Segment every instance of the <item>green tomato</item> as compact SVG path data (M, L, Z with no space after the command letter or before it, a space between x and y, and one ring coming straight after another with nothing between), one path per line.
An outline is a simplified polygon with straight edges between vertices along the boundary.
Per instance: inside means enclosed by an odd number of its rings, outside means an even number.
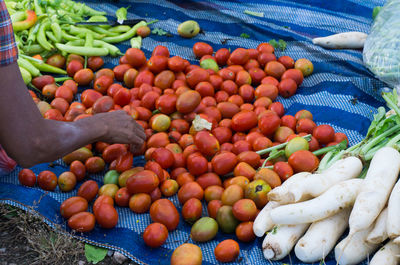
M285 148L285 154L287 158L289 158L291 154L292 154L297 151L302 150L309 150L309 144L307 140L301 137L295 137L289 141Z
M206 59L200 62L200 64L201 68L206 69L211 69L215 71L216 72L220 71L219 70L218 64L212 59Z
M200 28L199 24L195 21L191 20L189 20L182 23L178 26L178 34L183 37L186 38L190 38L194 37L200 32Z
M114 184L118 185L118 179L120 174L115 170L109 170L105 175L103 180L104 184Z

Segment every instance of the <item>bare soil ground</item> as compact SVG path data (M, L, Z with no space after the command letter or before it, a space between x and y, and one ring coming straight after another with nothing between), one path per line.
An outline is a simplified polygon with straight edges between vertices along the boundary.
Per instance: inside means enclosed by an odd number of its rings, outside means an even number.
M18 208L3 204L0 204L0 265L48 265L77 265L90 264L86 259L84 252L84 243L64 234L59 233L35 216ZM111 250L103 261L96 264L103 265L115 265L119 264L111 257L112 253ZM128 259L128 260L121 264L127 265L136 264Z

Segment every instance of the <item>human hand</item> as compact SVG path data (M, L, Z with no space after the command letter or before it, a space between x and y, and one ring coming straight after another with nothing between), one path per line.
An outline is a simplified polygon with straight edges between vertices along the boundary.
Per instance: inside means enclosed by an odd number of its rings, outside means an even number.
M101 122L105 125L106 131L104 135L101 140L108 143L115 143L130 144L131 150L135 150L140 149L144 142L146 138L143 127L136 122L133 118L124 111L119 110L110 112L97 114L93 117L101 120Z

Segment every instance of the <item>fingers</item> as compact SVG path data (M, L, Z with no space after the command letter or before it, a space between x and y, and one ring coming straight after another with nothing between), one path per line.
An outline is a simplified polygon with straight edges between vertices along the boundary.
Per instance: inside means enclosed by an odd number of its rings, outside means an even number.
M144 141L146 140L146 135L142 126L135 121L134 120L135 131L136 135L141 139Z

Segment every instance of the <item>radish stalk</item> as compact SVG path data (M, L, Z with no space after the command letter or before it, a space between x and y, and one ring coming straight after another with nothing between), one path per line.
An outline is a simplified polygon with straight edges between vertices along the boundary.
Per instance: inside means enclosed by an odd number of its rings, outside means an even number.
M364 180L360 179L351 179L339 183L333 186L321 195L308 201L288 205L284 205L271 210L270 214L272 221L276 224L290 224L311 223L332 216L344 208L352 206L363 184Z
M355 232L363 230L371 226L386 204L390 194L397 179L400 169L400 155L398 151L390 147L384 147L377 152L371 161L370 166L359 194L356 200L351 214L349 219L350 235L354 234Z
M400 250L400 246L396 244L392 241L390 241L377 251L371 260L369 264L372 265L383 265L381 264L390 265L394 265L398 264L399 260Z
M278 260L282 259L289 254L292 249L300 237L302 236L309 226L309 224L299 224L295 225L281 225L277 226L270 232L265 237L262 245L264 257L269 260Z
M274 224L271 219L269 214L271 210L279 206L280 204L276 202L272 201L269 201L260 212L257 216L255 220L254 219L253 230L254 234L258 237L260 237L264 236L267 231L271 230L274 226Z
M344 232L348 225L348 218L350 214L350 209L348 208L332 216L322 220L312 223L311 225L305 234L297 243L295 247L295 253L297 258L304 262L309 263L317 262L322 259L326 257L334 247L337 241Z
M338 264L343 265L358 264L368 257L374 251L380 246L377 244L367 243L365 240L373 227L368 228L357 232L351 236L349 235L336 245L334 252L335 252L335 258Z
M368 35L362 32L346 32L344 33L340 33L324 37L315 38L312 40L313 44L320 46L324 48L333 49L360 49L364 47L364 44L366 39Z
M388 209L386 226L388 237L393 238L400 236L400 213L399 215L400 209L400 180L399 182L398 180L390 194L387 210Z
M377 218L374 226L370 233L368 235L366 241L370 243L373 243L377 244L381 243L387 239L388 238L387 231L387 227L386 225L388 213L388 208L385 208L380 214Z

